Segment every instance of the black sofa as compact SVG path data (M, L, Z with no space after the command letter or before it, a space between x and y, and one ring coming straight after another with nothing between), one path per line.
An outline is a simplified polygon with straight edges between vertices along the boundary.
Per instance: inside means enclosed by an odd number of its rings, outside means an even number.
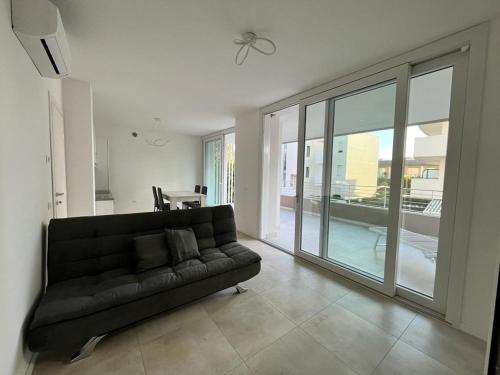
M50 220L48 230L47 269L47 287L32 317L27 336L28 346L33 351L55 351L92 346L104 335L170 309L232 286L249 279L260 272L260 256L237 242L236 229L232 206L217 206L190 210L72 218ZM137 273L133 238L141 235L160 233L166 228L184 228L191 227L195 234L200 254L199 258L187 260L175 266L168 265L143 272Z

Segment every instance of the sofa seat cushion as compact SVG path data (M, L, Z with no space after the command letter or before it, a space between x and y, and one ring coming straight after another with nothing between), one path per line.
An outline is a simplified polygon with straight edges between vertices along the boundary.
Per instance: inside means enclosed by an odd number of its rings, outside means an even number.
M173 267L164 266L140 273L134 273L134 269L123 268L110 271L93 276L87 276L68 280L49 285L35 313L31 328L47 325L84 316L136 300L170 289L184 285L261 261L260 255L235 242L218 248L201 249L199 258L186 260Z

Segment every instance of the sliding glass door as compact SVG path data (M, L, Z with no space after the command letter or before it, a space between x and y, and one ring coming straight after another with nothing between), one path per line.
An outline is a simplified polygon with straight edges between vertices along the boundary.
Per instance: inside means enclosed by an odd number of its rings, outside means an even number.
M453 247L452 243L459 172L462 137L465 90L464 80L467 54L456 53L438 59L413 66L409 83L409 97L403 161L403 183L401 189L401 199L398 248L397 287L398 294L440 312L445 312L448 287L450 262Z
M203 185L207 186L207 191L206 204L209 206L213 206L221 204L221 199L223 184L223 147L224 141L223 136L218 136L204 141L204 174Z
M317 261L337 272L389 294L394 293L394 272L387 274L388 260L396 253L395 236L389 234L389 227L397 228L398 218L398 202L391 198L391 187L399 188L398 180L392 180L390 173L383 173L380 165L392 165L395 149L395 127L404 130L404 120L397 116L396 107L405 105L406 85L400 83L406 79L408 67L399 67L315 96L302 101L303 121L301 149L303 153L302 166L300 238L296 253L312 261Z
M235 136L235 132L224 134L224 151L223 178L222 203L234 205L235 181L235 155L236 149Z
M266 115L264 117L263 139L264 143L263 162L263 185L261 230L263 239L286 251L293 252L295 247L296 204L298 141L299 111L298 104Z
M225 204L234 204L235 170L235 133L232 131L227 131L222 134L207 137L203 142L203 155L204 159L203 174L203 183L207 188L207 195L206 204L210 206Z
M445 312L459 168L465 82L466 53L457 53L413 66L404 65L376 74L302 100L300 104L298 212L296 226L296 254L391 296L397 294L439 312Z
M379 280L384 280L386 250L387 246L387 229L389 221L389 208L390 174L379 175L379 161L390 164L392 160L396 93L396 82L389 81L338 97L332 101L333 123L333 135L331 139L331 157L329 193L327 258L346 267Z

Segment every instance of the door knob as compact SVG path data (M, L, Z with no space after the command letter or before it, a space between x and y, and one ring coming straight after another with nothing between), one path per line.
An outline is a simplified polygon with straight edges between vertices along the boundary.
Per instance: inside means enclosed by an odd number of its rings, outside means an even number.
M58 200L60 201L56 201L56 205L62 204L64 202L62 201Z

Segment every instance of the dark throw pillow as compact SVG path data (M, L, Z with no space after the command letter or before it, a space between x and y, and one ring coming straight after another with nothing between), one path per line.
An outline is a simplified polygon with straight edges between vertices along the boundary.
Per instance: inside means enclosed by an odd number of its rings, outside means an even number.
M184 229L165 229L166 238L168 247L170 251L172 258L172 262L174 266L186 260L199 257L200 255L195 235L191 228Z
M134 239L135 254L137 259L137 272L142 272L154 268L166 265L170 262L170 255L167 247L165 235L163 232L158 234L147 235L136 237Z

